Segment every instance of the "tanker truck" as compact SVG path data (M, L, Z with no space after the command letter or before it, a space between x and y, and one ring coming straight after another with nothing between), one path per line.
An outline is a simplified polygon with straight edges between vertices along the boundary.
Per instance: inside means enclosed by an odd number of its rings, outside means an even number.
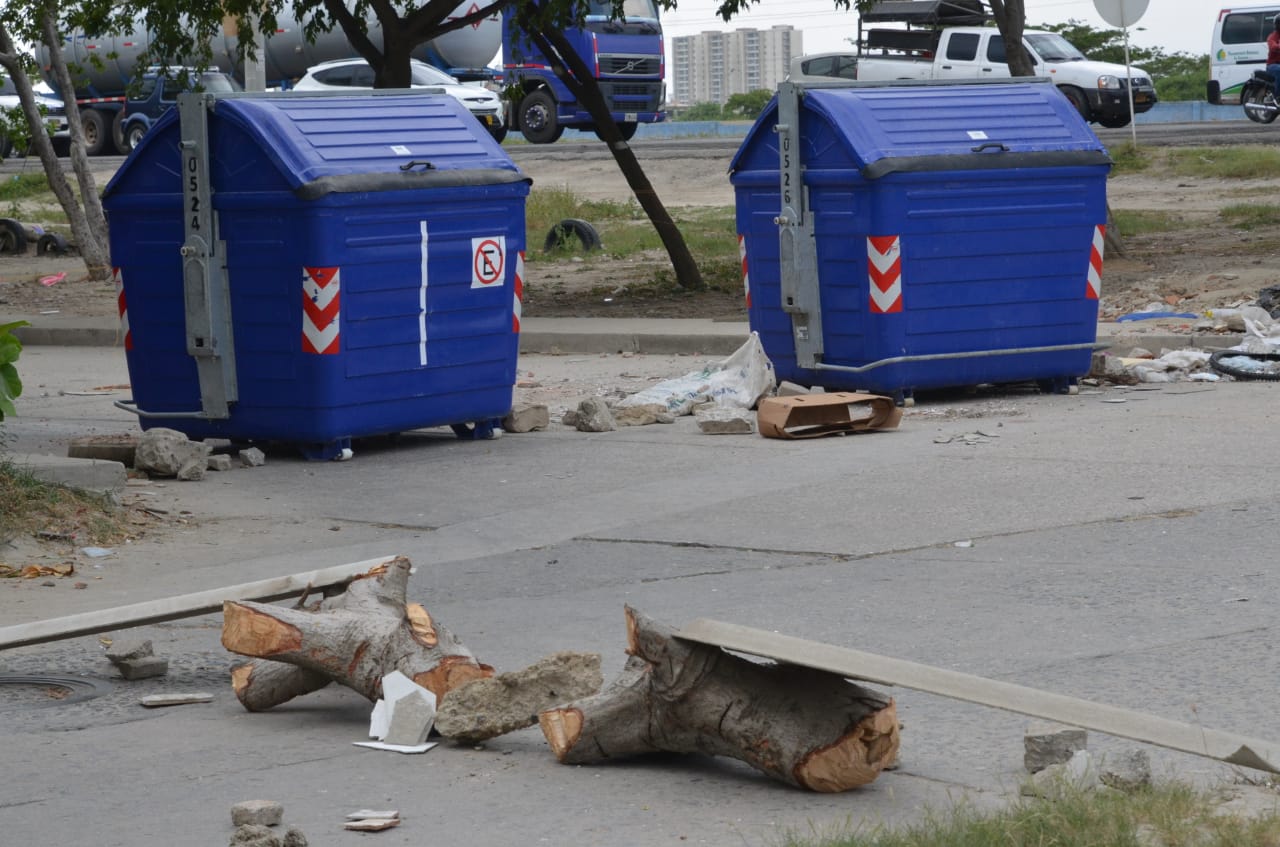
M64 39L64 54L75 84L74 99L80 111L88 155L104 155L127 152L122 128L127 87L147 69L139 66L139 57L149 45L148 33L141 27L132 32L113 36L72 35ZM279 16L276 31L266 34L262 56L265 65L267 86L286 88L314 65L329 60L353 57L355 53L341 28L317 35L314 42L307 42L302 23ZM501 18L497 15L447 33L416 48L412 56L464 79L479 79L501 48L503 32ZM214 66L244 83L244 65L236 61L238 37L234 20L228 20L211 44ZM62 100L68 100L51 75L47 47L39 47L36 56L42 78ZM381 43L381 28L375 19L368 23L369 36L375 44ZM461 16L478 8L473 0L459 4L454 15Z

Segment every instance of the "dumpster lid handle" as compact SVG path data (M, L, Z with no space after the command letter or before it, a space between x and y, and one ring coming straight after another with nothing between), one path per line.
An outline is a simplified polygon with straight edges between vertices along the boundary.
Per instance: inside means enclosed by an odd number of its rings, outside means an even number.
M421 166L426 170L431 170L436 168L431 162L424 160L412 160L401 165L399 170L408 171L417 166Z
M1002 152L1009 152L1010 148L1000 142L990 141L971 148L971 152L979 153L986 149L992 148L997 149Z

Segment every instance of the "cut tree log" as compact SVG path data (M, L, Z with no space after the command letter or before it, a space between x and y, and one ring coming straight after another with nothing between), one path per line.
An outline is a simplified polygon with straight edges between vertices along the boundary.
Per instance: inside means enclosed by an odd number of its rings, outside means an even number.
M434 620L422 605L405 602L411 562L398 556L354 578L344 593L329 597L309 608L289 608L253 602L224 603L223 646L235 653L271 661L243 663L232 671L233 689L244 706L252 711L265 710L336 680L375 702L381 695L381 678L396 669L440 697L463 683L492 676L494 669L481 663L451 632Z
M626 607L629 660L622 673L603 693L542 712L539 725L558 759L565 764L584 764L657 751L723 755L738 759L785 783L820 792L837 792L868 784L896 758L900 737L894 700L832 674L792 665L757 663L710 646L679 640L672 629Z

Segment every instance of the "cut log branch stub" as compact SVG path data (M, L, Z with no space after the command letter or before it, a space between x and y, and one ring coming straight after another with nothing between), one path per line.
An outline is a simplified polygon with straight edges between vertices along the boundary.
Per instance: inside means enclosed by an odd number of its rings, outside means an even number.
M893 700L836 675L797 666L756 663L713 647L675 639L674 630L627 608L629 659L621 675L603 693L542 712L538 721L559 761L575 765L658 751L722 755L739 759L784 782L814 791L836 792L868 784L895 759L899 744L899 727Z
M233 652L267 661L245 663L233 671L233 686L240 701L250 710L261 711L318 688L332 679L375 701L381 696L381 678L396 669L439 696L471 680L492 677L494 669L480 663L458 638L437 622L420 605L405 603L410 562L399 556L354 578L344 593L332 596L310 609L289 608L253 602L229 602L224 605L223 645Z

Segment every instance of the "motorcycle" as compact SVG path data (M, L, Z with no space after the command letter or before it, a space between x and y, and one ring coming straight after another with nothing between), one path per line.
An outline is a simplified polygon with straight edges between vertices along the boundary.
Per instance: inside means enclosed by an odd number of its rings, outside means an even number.
M1241 102L1246 116L1252 121L1263 124L1272 123L1280 114L1280 107L1274 97L1273 78L1265 71L1255 71L1252 77L1246 81L1241 91Z

